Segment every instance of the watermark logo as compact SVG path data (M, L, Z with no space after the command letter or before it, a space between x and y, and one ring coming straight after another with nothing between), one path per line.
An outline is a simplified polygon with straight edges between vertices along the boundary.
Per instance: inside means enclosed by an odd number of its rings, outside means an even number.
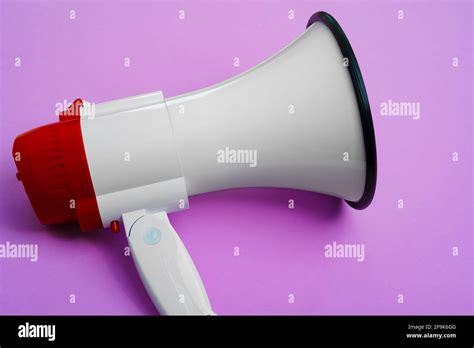
M18 244L10 243L8 240L5 244L0 244L0 258L19 258L30 259L31 262L36 262L38 259L38 244Z
M365 244L340 244L334 241L332 244L326 244L324 248L325 250L325 258L352 258L357 260L357 262L363 262L365 259Z
M390 99L389 100L380 104L380 115L385 117L410 117L414 120L420 119L421 115L421 109L420 102L410 102L402 101L398 102Z
M61 102L57 102L55 105L55 113L57 117L61 114L68 116L74 116L79 115L84 118L93 119L95 118L95 103L83 102L82 105L76 104L65 99Z
M220 164L247 164L253 168L257 166L257 150L243 149L231 149L227 146L225 149L221 149L217 151L217 162Z
M49 342L55 340L55 324L49 325L37 325L26 322L25 324L19 325L18 330L18 338L47 338Z

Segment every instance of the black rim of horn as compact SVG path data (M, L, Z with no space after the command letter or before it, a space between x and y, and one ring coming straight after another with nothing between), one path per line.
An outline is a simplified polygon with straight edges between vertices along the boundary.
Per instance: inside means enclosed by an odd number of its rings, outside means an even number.
M366 90L358 63L352 48L344 32L338 22L328 13L321 11L312 15L308 21L307 28L316 22L322 22L330 29L336 40L344 57L348 59L349 63L348 67L356 96L358 105L364 140L366 161L366 178L364 192L358 202L346 201L350 206L356 209L364 209L370 205L374 195L376 186L377 170L376 144L371 112Z

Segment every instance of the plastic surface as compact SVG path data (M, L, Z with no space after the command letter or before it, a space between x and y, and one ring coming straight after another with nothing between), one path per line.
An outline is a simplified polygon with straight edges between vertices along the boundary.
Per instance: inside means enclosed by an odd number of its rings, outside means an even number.
M164 211L169 212L179 211L188 208L188 199L185 182L181 168L168 112L161 92L151 93L99 104L95 106L96 115L92 118L81 117L81 126L85 149L103 226L109 225L111 221L119 219L123 213L144 209L150 212Z

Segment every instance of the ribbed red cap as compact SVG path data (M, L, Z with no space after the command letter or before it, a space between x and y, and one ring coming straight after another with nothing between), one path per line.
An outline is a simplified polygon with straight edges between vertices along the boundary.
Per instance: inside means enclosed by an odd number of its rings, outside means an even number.
M37 128L16 137L13 146L13 155L18 171L17 176L22 182L35 212L41 223L46 224L57 224L78 221L83 231L95 230L103 227L102 225L84 148L79 116L78 106L82 105L82 101L76 100L69 110L60 115L61 121ZM73 106L77 112L69 112Z

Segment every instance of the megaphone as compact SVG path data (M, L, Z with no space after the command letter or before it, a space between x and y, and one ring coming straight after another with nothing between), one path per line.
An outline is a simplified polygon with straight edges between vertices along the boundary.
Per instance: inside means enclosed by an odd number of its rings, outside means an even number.
M37 128L18 136L13 144L13 154L20 178L38 219L44 224L56 224L77 221L84 232L110 226L115 233L123 224L136 266L152 300L161 314L214 314L201 279L188 252L170 223L167 214L188 208L188 196L224 189L248 187L274 187L313 191L341 198L356 210L366 208L372 200L376 184L376 145L369 103L358 63L346 36L334 18L326 12L317 12L309 20L306 31L287 47L248 71L214 86L182 95L165 99L161 91L94 105L78 99L59 116L60 121Z

